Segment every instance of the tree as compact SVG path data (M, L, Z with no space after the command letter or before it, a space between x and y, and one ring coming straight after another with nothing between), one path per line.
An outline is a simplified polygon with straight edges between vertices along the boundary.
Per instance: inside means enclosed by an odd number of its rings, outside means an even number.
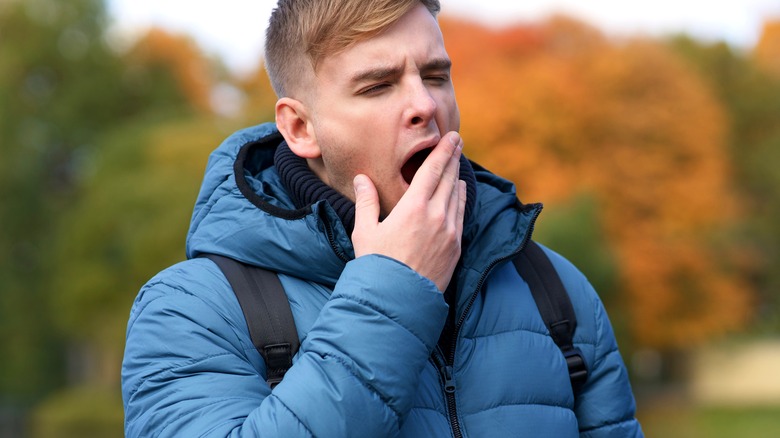
M758 42L754 50L753 56L760 68L772 74L776 77L780 77L780 20L770 20L765 22Z
M776 219L780 214L780 179L774 165L780 160L780 71L775 69L772 56L780 45L777 23L769 22L753 53L739 53L723 43L705 44L684 36L677 36L669 41L669 45L683 57L706 78L708 85L724 104L729 116L731 130L727 143L727 150L734 167L734 184L742 201L743 219L729 238L741 242L737 255L742 260L738 265L741 271L749 274L750 288L757 291L757 330L774 334L780 327L780 274L776 268L780 260L780 228Z
M31 400L63 381L64 368L60 367L61 339L52 328L50 318L40 307L46 296L46 259L51 228L59 210L67 205L75 177L97 131L101 130L121 113L122 100L116 97L121 87L121 66L102 38L106 20L102 2L95 0L76 0L68 2L45 0L5 1L0 8L0 155L0 199L4 199L0 213L0 282L3 286L0 302L0 378L0 394Z
M604 294L612 315L628 323L631 335L637 345L668 349L683 347L744 326L750 314L750 289L733 269L734 264L714 244L716 238L729 230L738 219L736 198L730 186L731 171L725 143L728 135L726 113L698 74L659 43L647 40L610 41L594 29L564 17L556 17L541 25L493 31L462 23L443 23L455 69L453 74L462 112L462 129L470 157L516 182L522 200L545 200L553 210L574 203L583 196L594 200L596 216L606 237L604 242L617 260L617 292ZM574 259L587 259L593 249L563 245L559 249ZM608 271L607 257L601 270ZM544 214L538 227L544 229Z
M188 108L196 112L207 114L212 113L211 95L219 76L218 61L206 58L201 50L189 36L170 33L160 28L152 28L132 46L123 59L128 67L126 73L128 81L133 84L136 97L142 103L153 99L156 103L177 108Z
M10 415L23 417L31 406L69 384L80 384L93 378L99 383L110 379L115 398L118 374L105 377L100 370L115 371L127 315L128 297L113 288L96 297L90 286L110 284L105 275L122 271L115 264L121 262L105 247L98 251L94 240L106 211L101 211L97 196L110 200L113 195L85 193L96 189L87 185L98 174L110 180L95 163L104 163L104 154L125 154L129 166L136 146L130 139L140 138L131 128L140 129L195 114L209 116L211 77L219 77L219 65L214 73L195 75L189 70L212 65L188 40L170 37L172 48L164 44L147 51L156 55L143 58L139 44L132 53L118 53L106 41L107 18L102 0L8 0L0 3L0 155L0 200L0 285L0 411L3 422ZM80 239L71 239L58 233L78 232L76 224L96 226L95 230L81 230ZM117 179L105 184L119 191L127 177L115 167ZM108 257L102 262L117 268L113 271L99 271L106 266L92 265L95 256ZM71 402L70 410L89 409L77 399L59 398ZM125 273L116 279L136 279L136 284L126 286L138 289L138 279ZM121 144L125 152L113 151L113 143ZM180 187L168 179L173 194ZM117 321L103 320L101 315L112 315ZM84 306L75 317L74 306ZM106 247L115 241L106 237ZM94 210L80 207L88 203ZM95 363L97 369L84 368Z
M134 123L108 133L100 142L102 152L92 164L89 178L83 180L82 193L62 219L52 247L54 275L60 285L58 292L50 301L58 328L76 343L86 343L114 358L121 357L122 345L130 306L140 287L158 271L184 259L184 239L208 154L227 134L215 118L184 118L174 122L160 124L155 121ZM103 384L116 384L117 368L107 371ZM115 368L119 361L115 360L104 366Z

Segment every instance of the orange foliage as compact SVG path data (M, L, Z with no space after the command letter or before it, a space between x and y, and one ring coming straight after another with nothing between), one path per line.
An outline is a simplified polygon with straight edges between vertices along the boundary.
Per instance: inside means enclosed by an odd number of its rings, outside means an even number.
M725 146L728 122L723 109L696 74L659 43L641 40L614 43L589 26L559 16L541 25L493 31L471 24L442 19L447 49L454 62L453 75L462 115L462 130L469 156L497 173L515 181L522 200L560 203L582 192L594 193L601 207L601 217L611 245L620 258L621 292L633 335L640 344L661 347L679 347L741 326L748 319L751 304L749 290L739 277L721 268L730 263L726 254L718 254L708 246L712 235L730 224L738 207L729 186L730 172Z
M767 71L779 77L780 77L780 20L767 21L764 25L760 39L755 48L754 54L758 64Z
M130 52L130 63L142 66L148 66L161 65L172 74L182 93L194 108L207 112L211 112L211 90L215 81L209 63L193 40L186 36L172 34L158 28L153 28L142 38L138 41Z

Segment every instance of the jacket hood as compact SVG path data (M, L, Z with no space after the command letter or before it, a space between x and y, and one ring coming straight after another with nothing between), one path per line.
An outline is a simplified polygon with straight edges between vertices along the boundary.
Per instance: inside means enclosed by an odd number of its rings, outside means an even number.
M319 202L298 210L284 188L273 164L274 153L282 138L272 122L239 131L229 137L210 155L201 188L197 198L187 238L187 258L193 258L202 253L214 253L279 272L326 284L334 284L347 261L354 257L351 243L335 213L327 202Z
M283 139L272 122L240 130L229 137L210 155L201 188L195 205L187 240L187 258L193 258L202 253L215 253L282 273L329 285L335 284L347 262L355 257L349 234L331 205L325 200L298 209L281 180L274 163L274 152ZM523 205L517 199L513 185L473 163L478 191L473 213L464 227L464 243L481 242L474 250L464 251L464 263L478 270L489 261L518 249L529 235L540 205Z

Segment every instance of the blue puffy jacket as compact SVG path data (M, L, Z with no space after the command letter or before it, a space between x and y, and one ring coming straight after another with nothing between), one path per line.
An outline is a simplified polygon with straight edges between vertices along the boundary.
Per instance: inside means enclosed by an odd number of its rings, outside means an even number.
M527 286L509 261L529 238L540 207L520 205L511 184L487 172L476 170L478 196L464 230L464 241L472 242L463 252L463 265L459 272L454 347L446 357L437 345L449 308L433 283L398 261L374 254L355 259L349 235L327 201L296 210L273 165L273 152L280 139L272 123L234 133L211 156L187 237L188 260L166 269L143 286L131 310L121 376L127 437L177 436L342 437L635 437L642 436L628 379L608 318L598 297L583 275L562 257L546 249L569 292L579 321L574 342L584 353L591 375L575 401L563 356L550 337ZM217 253L279 272L296 321L301 347L283 381L272 392L265 380L265 364L252 344L242 311L224 275L209 259L195 258L200 253ZM445 374L454 391L444 391Z

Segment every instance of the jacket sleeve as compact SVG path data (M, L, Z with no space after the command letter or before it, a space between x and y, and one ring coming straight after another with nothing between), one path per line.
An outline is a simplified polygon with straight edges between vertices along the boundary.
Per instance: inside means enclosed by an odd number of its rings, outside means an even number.
M210 260L187 261L154 278L141 290L130 314L122 376L126 436L248 436L271 437L310 436L395 436L411 406L419 375L435 345L446 317L447 307L434 284L401 263L381 256L365 256L348 263L334 290L301 345L294 364L273 392L265 382L263 361L251 343L241 311L226 282ZM203 281L184 280L194 276Z
M636 406L629 380L627 371L618 348L610 322L602 303L589 283L585 282L584 286L587 290L594 316L596 338L595 339L594 356L587 380L576 400L575 409L582 438L640 438L644 436L641 427L635 417Z

